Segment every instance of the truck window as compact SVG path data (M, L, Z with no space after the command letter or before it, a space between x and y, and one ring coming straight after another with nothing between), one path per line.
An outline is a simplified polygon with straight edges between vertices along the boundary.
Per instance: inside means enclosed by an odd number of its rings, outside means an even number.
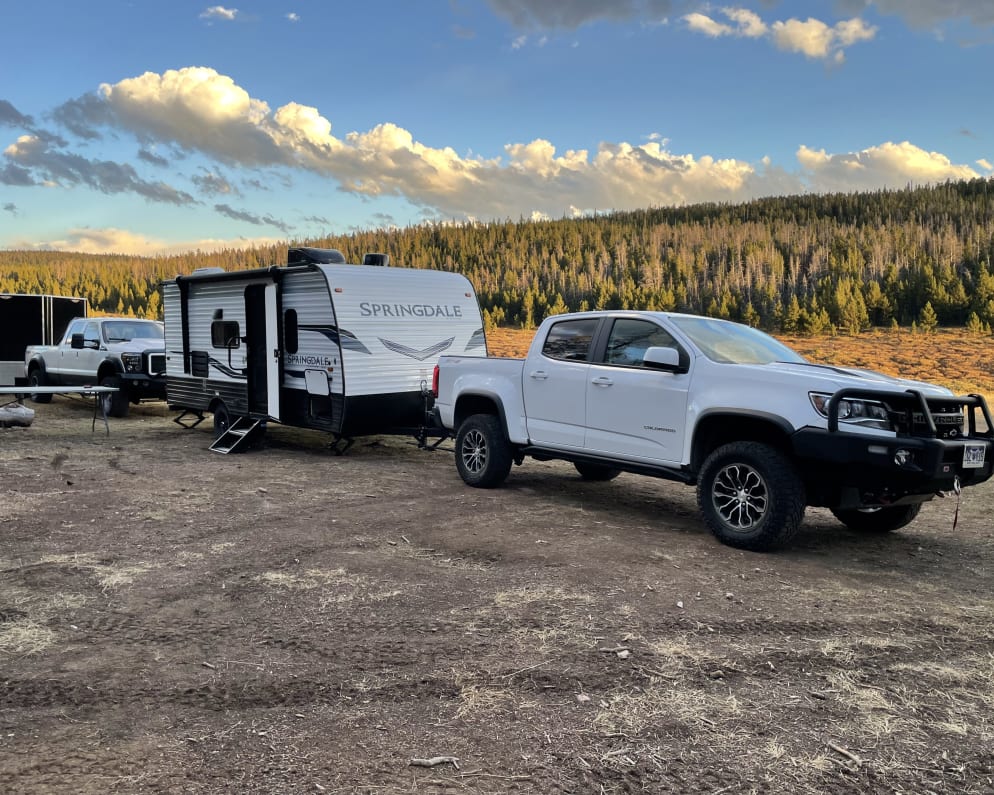
M679 349L675 339L666 331L654 323L645 320L624 318L615 320L605 352L605 363L612 364L642 367L645 351L650 347L667 347Z
M543 355L556 359L583 361L587 360L593 336L600 318L585 318L581 319L561 321L555 324L550 328L542 350Z
M67 344L71 339L74 334L83 332L87 322L85 318L79 318L72 321L68 327L64 338Z
M100 332L98 324L93 322L88 322L84 331L84 344L88 347L99 347L100 343Z

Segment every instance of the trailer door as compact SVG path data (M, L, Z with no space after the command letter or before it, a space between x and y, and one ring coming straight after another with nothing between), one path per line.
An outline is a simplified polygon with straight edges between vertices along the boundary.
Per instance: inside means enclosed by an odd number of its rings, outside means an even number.
M249 410L254 414L264 414L275 420L280 421L280 385L281 379L280 366L281 356L279 336L277 304L277 287L275 283L249 285L245 290L246 312L246 349L248 376Z

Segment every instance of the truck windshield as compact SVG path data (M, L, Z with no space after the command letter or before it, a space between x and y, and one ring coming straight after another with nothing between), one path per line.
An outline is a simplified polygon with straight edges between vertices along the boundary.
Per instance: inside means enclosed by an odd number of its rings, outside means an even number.
M163 327L155 322L129 321L111 321L103 324L103 333L106 342L124 342L136 339L164 339Z
M765 333L747 326L719 319L688 316L670 316L670 320L696 345L707 358L720 363L747 364L767 364L775 362L806 363L805 359L794 351Z

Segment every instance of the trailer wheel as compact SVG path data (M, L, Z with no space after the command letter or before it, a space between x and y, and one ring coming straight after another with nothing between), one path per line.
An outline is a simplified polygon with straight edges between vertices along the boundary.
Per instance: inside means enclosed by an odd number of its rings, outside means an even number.
M29 378L29 385L33 387L43 387L48 385L48 380L45 374L40 367L35 367L30 371ZM40 404L47 404L51 402L52 398L52 394L34 393L30 393L30 398L32 402Z
M869 534L884 534L901 528L911 523L918 515L922 507L921 503L908 505L866 509L844 510L832 510L833 515L848 528L857 532Z
M621 470L604 465L582 462L575 462L574 467L584 481L604 482L612 480L620 474Z
M123 382L117 375L112 376L105 376L100 382L100 386L116 388L118 391L111 393L105 393L101 395L102 410L108 416L120 418L126 417L129 413L130 403L128 392L123 386Z
M456 463L458 472L466 484L480 488L492 488L501 484L509 474L512 462L512 450L497 416L488 414L477 414L469 417L460 425L456 438Z
M700 510L709 528L721 542L734 547L757 551L768 551L784 546L796 534L805 510L805 498L803 484L789 459L777 448L758 442L742 441L723 445L709 455L699 473L697 498Z
M230 414L226 406L223 402L219 402L215 407L213 411L213 420L214 438L217 439L226 433L232 423Z

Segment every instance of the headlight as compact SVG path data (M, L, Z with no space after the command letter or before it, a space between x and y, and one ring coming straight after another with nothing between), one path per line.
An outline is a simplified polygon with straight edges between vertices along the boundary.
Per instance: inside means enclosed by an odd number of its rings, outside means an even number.
M884 404L877 401L854 399L844 399L838 403L838 421L887 431L893 430L888 407ZM828 404L832 394L810 392L809 397L814 408L823 417L828 417Z
M141 372L141 360L142 358L140 353L123 353L121 356L123 366L126 372L133 373Z

